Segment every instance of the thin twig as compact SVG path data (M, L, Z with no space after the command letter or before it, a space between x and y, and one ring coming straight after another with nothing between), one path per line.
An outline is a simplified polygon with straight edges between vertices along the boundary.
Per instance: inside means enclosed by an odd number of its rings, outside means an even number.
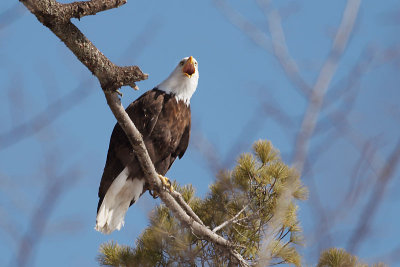
M4 29L5 28L10 25L17 20L22 17L22 16L26 11L19 3L15 3L14 5L9 8L5 10L0 13L0 30Z
M90 95L92 87L89 85L91 81L85 81L73 90L49 104L45 109L27 121L20 124L6 132L0 133L0 150L5 149L17 143L26 138L35 134L52 123L59 117L67 111L76 106L84 100Z
M237 218L241 215L250 204L248 204L242 208L235 216L219 225L219 226L216 227L211 231L216 232L230 224L235 222Z
M275 56L279 63L291 82L294 84L296 89L299 88L301 93L305 96L308 96L310 92L310 87L301 76L294 60L290 55L286 46L285 43L281 43L285 38L280 23L280 18L278 13L276 13L272 16L275 21L269 23L271 33L271 37L270 37L242 15L231 7L225 0L214 0L217 7L221 10L223 14L232 24L240 29L253 42L267 52ZM258 2L265 12L266 12L269 1ZM268 10L268 14L276 12ZM274 40L271 38L277 38Z
M308 97L311 92L311 88L303 78L298 68L297 64L293 58L290 54L287 46L285 34L282 25L281 21L281 17L277 9L270 9L270 0L257 0L257 2L261 8L263 10L268 22L268 25L271 36L271 40L273 49L273 54L276 58L280 64L286 75L295 87L300 89L304 96Z
M311 94L309 104L303 118L300 131L299 132L296 141L293 163L297 170L302 173L308 150L310 141L316 126L318 116L322 107L325 94L336 71L340 59L347 45L351 35L358 13L361 2L361 0L348 0L343 15L340 25L334 40L332 48L329 55L320 72Z
M368 202L365 206L359 218L358 224L350 238L347 247L350 252L355 253L360 243L365 237L369 230L369 226L374 217L384 195L385 190L388 184L394 176L396 169L399 165L400 159L400 138L397 144L392 153L387 161L386 165L381 169L379 176L375 184L374 189L370 197Z

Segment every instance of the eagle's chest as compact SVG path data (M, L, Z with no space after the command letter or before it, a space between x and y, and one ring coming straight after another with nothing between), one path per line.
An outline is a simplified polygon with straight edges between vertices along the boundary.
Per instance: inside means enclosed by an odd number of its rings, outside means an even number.
M160 114L157 122L151 136L153 142L159 146L162 146L169 150L177 147L179 143L184 131L187 126L190 119L190 114L186 105L178 103L174 103L171 101L165 105Z

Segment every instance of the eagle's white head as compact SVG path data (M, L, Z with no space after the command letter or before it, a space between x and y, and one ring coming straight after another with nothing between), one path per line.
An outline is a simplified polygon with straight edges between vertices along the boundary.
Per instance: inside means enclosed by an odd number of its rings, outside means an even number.
M197 88L199 76L198 68L198 64L196 60L191 56L182 59L174 70L169 76L169 77L157 86L158 89L174 95L177 101L182 100L188 105L189 105L191 97Z

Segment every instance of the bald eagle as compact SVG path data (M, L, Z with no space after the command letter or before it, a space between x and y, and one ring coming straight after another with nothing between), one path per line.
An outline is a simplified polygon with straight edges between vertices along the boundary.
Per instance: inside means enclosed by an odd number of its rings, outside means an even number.
M164 184L166 184L164 176L177 157L182 158L188 146L190 134L191 121L190 100L198 85L199 74L197 61L191 56L182 59L167 79L151 90L145 93L127 107L126 111L135 125L142 135L145 144L155 168ZM105 166L99 188L96 224L95 230L108 234L123 226L125 214L129 208L148 188L143 172L126 135L118 123L114 127L111 137Z

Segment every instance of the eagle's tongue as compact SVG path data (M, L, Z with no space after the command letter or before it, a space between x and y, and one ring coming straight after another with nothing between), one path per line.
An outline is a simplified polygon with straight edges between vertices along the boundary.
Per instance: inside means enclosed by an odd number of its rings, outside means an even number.
M183 72L189 75L190 77L194 72L195 74L195 68L193 63L188 60L183 68Z

